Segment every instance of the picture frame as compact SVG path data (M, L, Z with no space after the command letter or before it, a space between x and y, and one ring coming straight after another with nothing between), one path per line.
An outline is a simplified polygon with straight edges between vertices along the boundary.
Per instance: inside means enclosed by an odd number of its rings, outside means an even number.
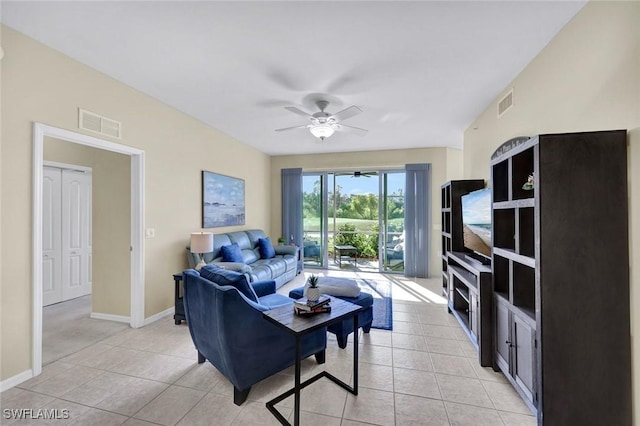
M202 170L202 228L209 228L241 225L245 225L245 181L242 179Z

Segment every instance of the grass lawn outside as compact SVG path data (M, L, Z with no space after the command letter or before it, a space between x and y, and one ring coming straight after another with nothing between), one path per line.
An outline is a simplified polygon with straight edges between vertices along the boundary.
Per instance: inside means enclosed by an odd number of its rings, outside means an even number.
M370 232L374 226L378 225L378 219L364 219L342 218L336 218L335 221L336 227L335 231L337 231L340 225L348 223L355 225L357 231L362 232ZM320 217L315 217L313 218L304 218L303 227L305 232L320 232ZM397 228L403 223L404 219L402 218L398 218L396 219L390 219L389 224ZM333 229L333 218L329 218L329 229Z

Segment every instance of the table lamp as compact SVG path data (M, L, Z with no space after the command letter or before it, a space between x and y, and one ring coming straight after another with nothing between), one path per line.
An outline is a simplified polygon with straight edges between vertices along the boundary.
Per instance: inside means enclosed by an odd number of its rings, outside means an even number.
M195 269L199 271L202 267L206 265L204 258L204 254L208 253L213 251L213 242L214 244L213 234L208 232L197 232L191 234L190 247L191 252L199 254L200 260Z

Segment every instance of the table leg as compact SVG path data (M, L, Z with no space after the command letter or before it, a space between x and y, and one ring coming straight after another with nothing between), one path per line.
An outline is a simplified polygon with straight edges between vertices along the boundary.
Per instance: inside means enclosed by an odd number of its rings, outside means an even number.
M181 324L181 321L187 319L185 318L184 305L183 298L180 297L180 284L182 280L182 275L175 274L174 277L175 290L174 291L175 296L174 297L174 305L175 309L174 314L174 321L175 325Z
M295 372L294 393L294 426L298 426L300 423L300 409L301 373L301 340L300 336L296 336Z
M354 317L354 325L353 323L354 329L354 348L353 371L354 377L353 384L353 394L358 396L358 352L359 346L358 337L359 333L358 326L358 313Z

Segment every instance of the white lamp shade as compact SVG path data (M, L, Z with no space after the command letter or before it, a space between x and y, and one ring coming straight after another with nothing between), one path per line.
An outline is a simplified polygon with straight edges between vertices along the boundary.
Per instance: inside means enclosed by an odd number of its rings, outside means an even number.
M213 234L206 232L197 232L191 234L190 249L192 253L198 253L202 254L212 252L213 250Z

